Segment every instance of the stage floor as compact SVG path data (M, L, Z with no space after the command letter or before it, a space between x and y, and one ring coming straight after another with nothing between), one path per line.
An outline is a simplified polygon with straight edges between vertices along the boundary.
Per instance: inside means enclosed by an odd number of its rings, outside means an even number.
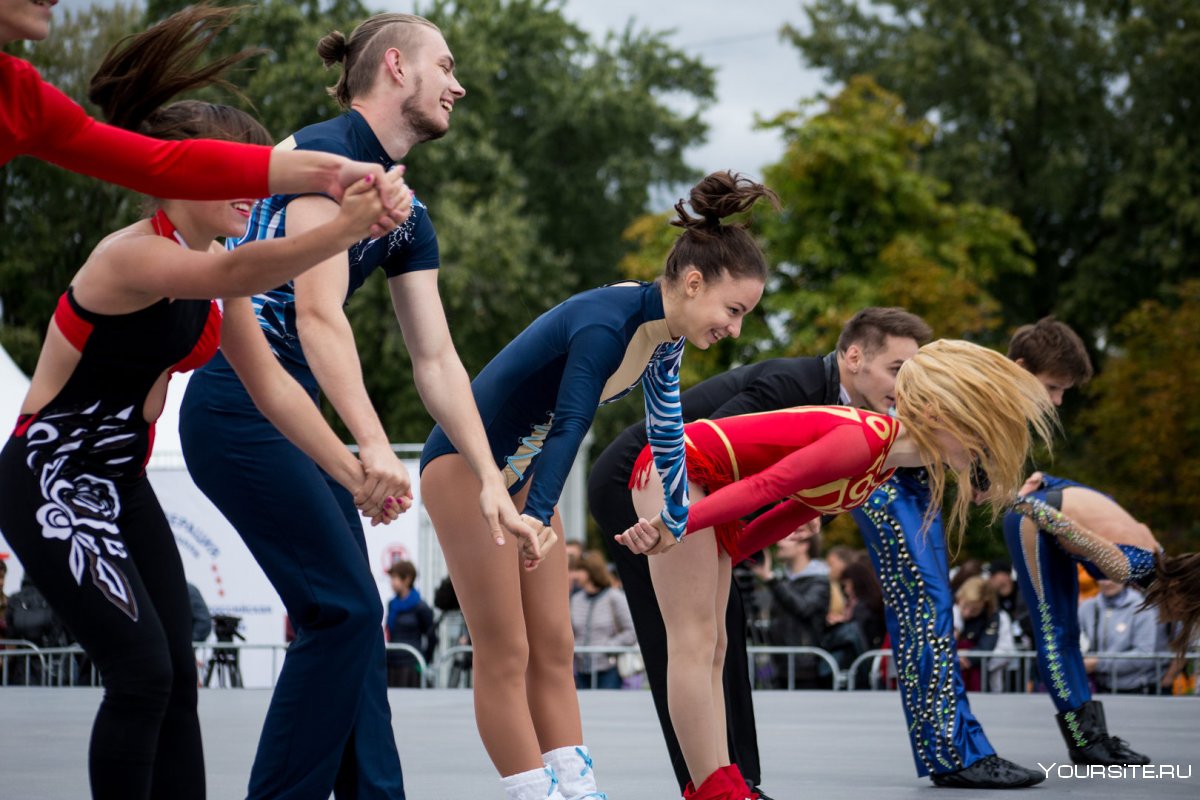
M962 795L976 800L1007 795L1001 792L935 790L929 780L916 778L896 693L760 692L755 695L765 788L776 799L866 796L875 800ZM0 797L4 800L56 800L88 797L86 753L91 723L100 695L97 689L39 689L0 687ZM470 692L459 690L391 690L390 698L409 799L502 799L497 779L475 732ZM1039 797L1138 798L1200 798L1200 698L1119 697L1103 699L1112 731L1152 757L1160 775L1165 764L1190 777L1075 778L1053 767L1049 779L1034 790ZM592 751L601 788L613 800L678 799L648 692L588 691L580 693L586 739ZM209 798L242 798L269 696L268 690L212 690L200 691L200 708L207 762ZM1032 769L1064 764L1067 753L1056 728L1051 701L1043 695L976 695L971 704L998 753Z

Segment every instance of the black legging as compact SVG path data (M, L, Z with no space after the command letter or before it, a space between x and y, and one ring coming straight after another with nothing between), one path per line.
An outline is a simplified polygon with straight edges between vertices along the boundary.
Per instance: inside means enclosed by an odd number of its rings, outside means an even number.
M610 558L616 566L628 602L648 680L673 768L681 790L691 779L671 721L667 700L667 653L666 632L652 583L647 556L635 554L615 541L614 537L638 521L627 484L632 465L621 458L620 447L607 448L593 464L589 475L588 508L603 532ZM750 783L757 785L761 782L761 771L747 655L746 624L741 595L735 584L730 590L727 611L727 652L724 670L724 681L729 750L731 759Z
M48 505L33 471L26 464L26 439L14 435L0 453L0 528L25 570L97 666L106 690L94 723L89 752L89 772L94 799L203 798L205 794L203 755L197 712L197 676L191 642L191 611L182 563L169 525L146 476L115 484L119 498L118 534L91 530L80 524L56 530L43 524L37 514ZM98 588L97 560L86 545L88 538L104 558L123 573L136 606L136 621Z

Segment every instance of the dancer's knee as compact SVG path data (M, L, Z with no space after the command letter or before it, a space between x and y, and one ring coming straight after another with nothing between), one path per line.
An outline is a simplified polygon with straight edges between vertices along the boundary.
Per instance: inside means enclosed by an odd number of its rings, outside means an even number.
M557 623L539 629L528 643L530 669L551 671L562 670L570 671L574 653L574 638L573 631L568 619L564 618Z
M110 704L128 704L153 713L164 713L171 700L175 677L170 658L165 647L146 651L101 664L100 669L105 689L106 702Z
M523 685L530 661L530 647L523 637L515 635L509 639L494 637L474 641L474 658L473 667L476 674L476 680L490 680L507 685Z

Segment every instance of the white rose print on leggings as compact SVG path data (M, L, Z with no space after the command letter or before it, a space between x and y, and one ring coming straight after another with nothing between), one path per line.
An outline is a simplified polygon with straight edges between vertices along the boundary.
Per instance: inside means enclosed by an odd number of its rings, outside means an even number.
M106 598L134 621L138 619L137 603L121 564L129 558L117 524L121 509L119 494L112 480L80 471L70 456L81 450L89 455L93 464L108 451L120 451L135 435L121 432L121 422L128 419L134 407L106 416L98 416L98 403L80 413L49 415L36 421L27 432L30 453L26 462L37 476L42 496L47 501L36 513L44 538L70 541L68 564L76 583L82 585L85 567L94 584ZM126 450L121 456L107 460L107 465L117 468L131 459Z

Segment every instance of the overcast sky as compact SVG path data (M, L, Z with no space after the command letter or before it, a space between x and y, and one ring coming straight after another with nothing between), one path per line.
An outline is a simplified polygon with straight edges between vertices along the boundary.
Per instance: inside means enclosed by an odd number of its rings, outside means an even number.
M803 66L797 50L779 39L779 30L785 23L802 24L800 0L692 0L672 3L665 0L567 0L565 14L590 32L602 36L607 30L621 30L632 17L636 27L657 31L674 30L669 41L683 50L702 59L717 70L717 99L704 116L710 127L707 143L688 151L688 164L705 171L730 168L760 177L762 167L778 159L784 146L776 133L753 130L755 114L766 118L793 107L799 99L815 96L825 86L818 73Z

